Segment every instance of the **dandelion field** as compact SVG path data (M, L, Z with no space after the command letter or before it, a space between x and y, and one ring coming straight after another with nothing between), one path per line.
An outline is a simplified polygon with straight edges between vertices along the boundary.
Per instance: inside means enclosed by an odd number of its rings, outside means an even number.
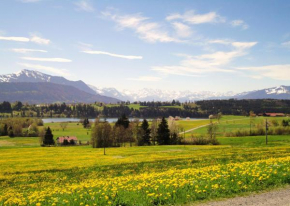
M0 137L0 205L148 205L178 205L234 196L283 186L290 183L290 137L286 135L276 136L269 136L269 145L264 145L264 136L246 137L217 137L222 145L216 146L191 146L187 145L107 148L104 156L102 148L96 149L89 146L61 147L39 147L38 138L17 138ZM58 124L48 124L54 129L56 134L63 135L72 132L78 132L82 140L88 140L88 130L82 129L76 123L70 123L64 132L60 129ZM248 124L248 119L239 120L241 117L225 117L225 121L221 125L228 125L233 128ZM205 124L207 120L180 122L187 129ZM202 132L205 128L198 129Z
M157 205L182 204L207 199L231 196L245 192L257 191L272 187L290 183L290 146L277 147L274 149L270 147L248 148L225 146L160 146L148 147L114 148L107 149L107 156L102 155L102 149L95 149L87 147L45 148L29 148L1 149L0 172L0 205Z

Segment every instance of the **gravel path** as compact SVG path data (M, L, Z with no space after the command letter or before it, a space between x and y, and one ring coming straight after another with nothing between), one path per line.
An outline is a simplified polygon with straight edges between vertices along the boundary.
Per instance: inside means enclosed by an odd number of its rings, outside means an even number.
M290 206L290 187L289 187L282 189L263 193L259 194L255 194L248 196L242 197L238 197L226 200L211 202L195 205L198 206Z

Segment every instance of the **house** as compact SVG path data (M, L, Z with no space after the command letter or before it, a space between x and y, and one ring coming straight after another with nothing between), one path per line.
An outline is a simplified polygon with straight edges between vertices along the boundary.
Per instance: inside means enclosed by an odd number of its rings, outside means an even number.
M175 116L174 120L175 119L177 121L181 119L180 116Z
M60 145L76 145L78 140L77 141L77 137L71 136L62 136L64 137L59 137L55 140L57 140L57 144Z
M286 115L283 113L264 113L264 116L275 117L283 117Z

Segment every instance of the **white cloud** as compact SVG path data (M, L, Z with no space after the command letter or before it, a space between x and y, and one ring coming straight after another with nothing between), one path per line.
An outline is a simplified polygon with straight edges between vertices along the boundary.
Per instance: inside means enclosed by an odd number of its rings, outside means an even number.
M256 44L256 42L235 42L235 47L231 42L232 50L228 52L220 51L208 54L199 55L197 56L183 55L184 59L178 65L168 66L156 66L151 69L165 74L181 75L186 76L196 76L206 73L218 72L222 72L231 73L238 71L230 69L225 69L231 62L239 57L243 56L247 54L247 50ZM220 42L223 43L225 42Z
M237 68L238 70L252 72L256 74L249 77L256 78L261 78L265 77L278 80L290 80L290 64L285 64L287 65L271 65L255 67L243 67Z
M220 44L227 45L232 44L232 41L231 40L223 39L218 39L214 40L209 40L208 43L213 44Z
M119 58L130 59L130 60L135 59L140 59L144 58L141 56L137 56L123 55L111 53L102 51L82 51L83 53L92 54L97 54L106 55Z
M25 42L32 42L42 45L46 45L50 44L50 40L49 39L45 39L33 34L32 33L31 38L23 37L14 37L0 36L0 40L12 41Z
M140 14L128 15L118 15L112 14L109 12L103 12L104 16L109 18L115 22L116 22L119 29L131 29L137 34L139 38L151 43L160 42L184 42L180 40L169 35L169 32L165 29L163 27L160 23L154 22L150 22L148 17L144 17Z
M42 45L46 45L50 44L50 40L49 39L45 39L40 37L36 35L31 35L31 37L30 41L35 43L38 44Z
M159 81L163 78L152 76L141 76L137 78L128 78L128 80L139 81L145 81L154 82Z
M31 49L19 48L15 48L10 50L17 53L23 53L36 52L40 52L44 53L48 52L44 50Z
M177 36L181 37L182 38L190 37L192 34L192 32L190 27L182 23L178 22L173 22L172 24L175 30L176 30Z
M55 68L53 67L49 67L41 65L30 64L22 63L17 63L20 65L26 68L28 68L36 70L45 71L49 72L62 76L71 76L69 72L67 71L69 70Z
M258 43L256 42L232 42L232 46L233 46L240 49L245 49L250 48L256 45Z
M222 39L217 39L215 40L208 40L207 43L213 44L217 44L230 45L236 48L243 49L244 49L250 48L254 46L259 42L238 42L230 40L224 39L226 40Z
M0 36L0 40L12 41L25 42L29 42L30 41L29 38L23 37L8 37Z
M282 46L290 49L290 41L286 42L285 42L281 44Z
M232 22L231 20L231 25L234 27L240 27L245 30L249 28L248 24L247 24L242 20L233 20Z
M94 7L91 5L89 1L85 0L81 0L81 1L75 3L76 7L77 5L77 10L80 11L92 12L94 11Z
M42 58L26 57L22 57L21 59L32 61L36 61L49 62L60 62L64 63L68 62L72 62L72 60L61 58Z
M172 14L166 17L166 20L170 21L179 19L190 24L195 24L212 23L224 23L226 18L222 17L215 12L211 12L204 14L197 14L192 10L190 11L188 11L183 14L179 14L179 13Z

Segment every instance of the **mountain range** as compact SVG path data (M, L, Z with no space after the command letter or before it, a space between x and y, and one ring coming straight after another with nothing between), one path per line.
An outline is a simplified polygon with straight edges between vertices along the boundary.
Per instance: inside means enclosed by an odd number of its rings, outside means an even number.
M90 103L95 102L116 103L121 100L115 98L99 95L82 81L72 81L68 80L63 77L53 76L49 75L36 71L27 70L23 70L16 73L5 75L0 75L0 101L11 101L9 102L19 101L36 104L43 103L65 102L68 103Z
M0 83L0 100L12 102L19 101L30 103L32 104L64 102L69 103L91 103L96 102L117 103L119 100L110 97L106 97L99 95L95 95L84 92L72 86L56 84L52 83L44 82L16 82L10 83L4 82L6 83Z
M192 101L206 99L225 99L231 97L235 95L236 94L232 92L220 93L207 91L197 92L193 92L188 90L186 91L180 91L164 90L145 88L138 90L132 91L128 90L124 90L120 91L114 88L99 88L89 85L93 90L102 95L114 97L121 100L125 101L129 100L130 101L154 101L152 100L159 101L172 101L173 99L178 100L182 102L188 101Z
M185 91L174 91L154 89L144 88L136 91L126 90L121 91L115 88L105 87L105 88L89 85L82 81L70 81L63 77L47 75L38 71L28 70L23 70L16 73L4 75L0 75L0 101L10 101L17 100L26 102L41 103L64 102L82 102L87 103L97 101L108 103L115 103L119 101L171 101L174 99L182 102L211 99L227 99L231 98L242 99L290 99L290 86L281 86L260 90L251 91L240 93L228 92L222 93L207 91L196 92L187 90ZM18 94L24 92L31 98L24 98L25 96ZM46 95L52 98L47 99ZM16 93L18 89L20 93ZM39 95L31 95L36 93Z

